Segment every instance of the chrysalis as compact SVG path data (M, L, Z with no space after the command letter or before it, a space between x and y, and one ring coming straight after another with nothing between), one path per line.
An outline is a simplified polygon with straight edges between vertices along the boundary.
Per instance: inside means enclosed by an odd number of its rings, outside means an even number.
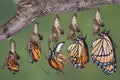
M80 29L77 23L77 16L75 12L72 17L72 21L69 27L69 32L67 38L68 39L74 39L76 36L76 32L80 32Z
M60 23L60 19L58 15L56 15L55 22L54 21L54 26L59 30L60 34L64 34L64 32L62 28L61 27Z
M9 69L12 74L14 74L19 71L19 64L17 60L21 59L20 58L18 54L16 53L15 42L15 41L11 39L10 42L10 50L7 55L6 58L5 63L3 67L5 69Z
M30 62L33 63L39 61L41 52L40 41L41 40L44 38L38 33L38 23L36 22L34 22L34 31L30 34L29 41L29 42L26 48L28 50L30 58Z
M48 42L52 42L50 41L54 42L58 42L59 40L60 35L63 35L64 33L64 32L61 27L60 22L58 15L57 14L54 22L54 25L52 29L52 34L51 34L49 39Z
M99 8L97 8L96 15L94 19L93 20L93 34L96 35L94 34L99 34L100 32L100 27L104 27L104 24L101 18L100 12Z

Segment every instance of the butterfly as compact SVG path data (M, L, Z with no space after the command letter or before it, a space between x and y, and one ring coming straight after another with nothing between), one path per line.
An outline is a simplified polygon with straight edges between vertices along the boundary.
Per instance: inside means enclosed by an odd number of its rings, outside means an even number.
M108 75L112 75L116 70L117 65L116 67L116 61L115 48L112 40L110 36L109 35L109 31L107 30L105 30L100 33L98 38L93 42L92 47L92 56L91 54L92 58L92 60L97 66L101 66L100 67L104 73Z
M60 35L63 35L64 33L63 29L61 28L59 16L57 15L56 15L54 23L54 26L52 28L52 35L51 33L49 40L48 39L49 44L51 41L54 42L58 42L59 40Z
M78 36L75 40L74 38L74 42L68 47L68 51L70 54L70 61L74 68L81 69L86 67L86 65L89 61L89 55L88 50L88 46L85 40L86 38L86 36Z
M64 46L65 42L60 42L54 47L53 51L50 47L50 43L48 46L50 51L51 51L51 56L50 54L47 58L50 65L50 66L56 70L61 71L59 72L63 72L64 64L62 63L67 63L67 57L59 52L61 51L63 44Z
M40 40L44 39L43 38L38 32L38 23L36 22L34 22L34 33L33 31L31 35L30 33L29 41L28 46L27 44L26 50L28 50L30 58L30 62L32 63L36 62L40 59L41 49L40 44Z
M72 21L69 27L69 32L67 38L68 39L72 39L76 37L76 32L80 32L80 29L77 23L77 16L75 12L72 17Z
M3 69L9 69L12 74L14 74L18 72L19 70L19 65L18 61L20 58L20 56L16 53L15 46L15 41L11 39L10 42L10 50L6 57L5 64L4 63Z
M100 27L104 27L104 24L101 18L101 16L99 8L97 8L96 15L94 19L93 20L93 26L94 24L93 28L93 32L94 36L95 34L99 34L100 32Z

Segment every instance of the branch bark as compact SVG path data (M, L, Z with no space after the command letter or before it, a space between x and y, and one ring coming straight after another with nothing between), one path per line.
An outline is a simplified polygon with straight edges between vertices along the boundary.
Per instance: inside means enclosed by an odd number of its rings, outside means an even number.
M81 11L95 7L104 5L119 4L120 4L120 0L14 0L14 2L18 4L18 10L17 8L16 13L12 19L11 19L5 24L0 27L0 41L6 40L7 39L11 37L21 30L21 29L34 20L39 16L43 16L54 13L67 12L72 12Z

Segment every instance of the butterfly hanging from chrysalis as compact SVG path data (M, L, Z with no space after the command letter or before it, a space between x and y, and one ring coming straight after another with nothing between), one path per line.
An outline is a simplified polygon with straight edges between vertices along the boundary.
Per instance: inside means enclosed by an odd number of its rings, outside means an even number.
M97 8L96 15L94 19L93 20L93 35L101 33L100 32L100 27L104 27L104 24L101 18L101 16L99 8Z
M44 38L39 34L38 29L39 24L35 21L34 22L34 27L33 25L34 29L34 30L30 35L28 44L26 48L28 50L30 58L30 62L33 63L39 61L41 53L40 39L41 40Z
M65 34L64 33L63 29L61 28L59 16L57 15L56 15L54 23L54 26L52 28L52 35L51 33L49 40L48 39L49 44L51 41L56 43L57 42L59 41L60 34L61 35Z
M52 49L50 48L50 44L48 44L49 49L51 52L51 53L47 58L49 63L51 67L63 73L64 63L68 63L67 58L64 54L61 54L61 50L65 43L64 41L62 42L57 43L57 45L54 45L56 46Z
M72 22L70 23L68 36L67 35L67 39L74 39L76 36L76 32L80 32L80 29L77 22L77 16L75 12L72 17Z
M84 36L80 30L79 26L78 28L77 20L77 16L75 12L74 15L72 17L72 21L69 27L69 31L67 39L71 39L74 40L72 44L68 47L68 51L70 54L70 61L74 68L81 69L86 67L86 65L89 61L88 47L86 42L85 39L86 41L86 36ZM76 31L78 33L79 31L79 35L81 32L81 35L80 35L76 37Z
M68 51L70 54L70 61L74 68L81 69L86 67L86 65L89 61L89 55L88 50L88 46L85 40L86 40L86 36L81 36L83 35L79 36L75 39L74 38L74 42L68 47Z
M109 30L105 29L104 28L101 32L100 30L104 25L104 24L101 19L100 12L99 8L97 8L96 17L94 20L94 29L93 34L97 34L98 36L98 38L93 42L92 47L92 55L91 55L93 63L94 63L101 68L104 73L108 75L112 75L116 70L117 64L116 66L116 61L115 48L112 40L110 36L109 35Z
M109 35L109 31L107 30L105 30L100 33L98 38L93 42L92 47L92 56L91 54L92 60L93 62L102 69L103 72L108 75L112 75L115 71L116 73L116 66L117 68L116 61L115 48L112 40L110 36Z
M15 41L12 39L10 39L10 50L7 54L4 66L3 65L3 69L7 69L10 70L11 73L14 74L18 72L19 70L19 65L18 61L20 58L21 57L17 54L15 45Z

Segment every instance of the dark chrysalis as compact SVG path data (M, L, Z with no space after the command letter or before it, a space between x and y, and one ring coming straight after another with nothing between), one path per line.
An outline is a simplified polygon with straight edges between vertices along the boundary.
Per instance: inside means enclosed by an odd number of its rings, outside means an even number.
M10 50L7 55L6 58L5 63L3 67L5 69L11 70L9 71L13 74L14 74L18 72L19 70L19 65L18 61L20 58L18 54L16 53L15 42L15 41L11 39L10 42Z
M41 40L44 38L38 33L38 26L39 26L37 22L34 22L34 33L33 31L30 35L28 44L26 48L28 50L30 58L30 62L33 63L39 61L41 52L40 41Z

